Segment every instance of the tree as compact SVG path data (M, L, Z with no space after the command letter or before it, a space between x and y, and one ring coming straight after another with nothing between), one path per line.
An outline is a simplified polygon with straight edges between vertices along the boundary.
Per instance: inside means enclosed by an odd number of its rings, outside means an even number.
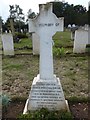
M15 21L20 20L18 21L23 21L25 17L24 16L23 11L20 7L19 5L14 5L16 6L12 5L9 5L10 9L9 11L10 13L10 18L13 18Z
M89 1L88 13L88 23L90 26L90 3Z
M53 3L53 10L54 14L58 17L64 17L65 22L65 26L68 26L68 24L73 24L73 23L78 25L82 25L87 24L87 19L88 15L87 17L87 11L85 7L81 5L76 5L75 7L72 3L71 5L66 2L67 3L63 2L50 2Z
M14 24L15 28L19 31L17 32L21 32L22 25L25 24L24 21L25 17L24 16L23 11L20 7L19 5L14 5L16 6L12 5L9 5L10 9L9 11L10 13L10 19L13 19Z

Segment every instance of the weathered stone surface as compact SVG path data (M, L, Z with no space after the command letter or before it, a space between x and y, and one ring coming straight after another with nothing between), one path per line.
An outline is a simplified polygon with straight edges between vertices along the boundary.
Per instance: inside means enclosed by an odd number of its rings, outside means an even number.
M34 79L33 84L32 84L29 98L28 109L34 110L44 107L44 108L48 108L50 110L55 110L53 109L58 110L63 109L67 109L67 108L63 92L60 82L59 78L56 78L56 76L54 76L54 80L53 81L51 80L45 81L47 80L42 80L40 79L40 75L39 75L35 78Z
M1 35L2 43L3 45L4 55L14 55L14 48L13 41L13 37L11 33L6 33Z
M30 94L28 99L27 110L36 110L43 107L51 110L55 109L56 110L67 109L66 106L66 104L62 88L60 82L59 78L58 78L54 75L53 62L53 56L52 49L53 43L52 36L58 31L63 31L63 18L58 19L52 11L52 4L50 3L47 4L43 4L39 6L40 13L39 14L35 19L29 21L30 24L29 25L30 30L29 32L33 33L37 33L40 39L40 69L39 73L41 73L36 77L34 78L31 89Z
M32 39L33 51L33 55L37 55L40 54L40 40L39 36L35 33L32 34Z
M88 30L80 29L78 30L77 31L76 29L75 34L74 46L73 51L75 53L84 53L86 48L86 44L88 44Z

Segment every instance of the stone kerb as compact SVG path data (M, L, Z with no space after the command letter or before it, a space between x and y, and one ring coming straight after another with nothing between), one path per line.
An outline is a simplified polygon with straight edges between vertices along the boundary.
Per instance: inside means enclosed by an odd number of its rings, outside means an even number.
M4 55L9 55L13 56L14 54L14 50L13 37L11 33L3 33L5 34L1 34L1 38L3 47Z

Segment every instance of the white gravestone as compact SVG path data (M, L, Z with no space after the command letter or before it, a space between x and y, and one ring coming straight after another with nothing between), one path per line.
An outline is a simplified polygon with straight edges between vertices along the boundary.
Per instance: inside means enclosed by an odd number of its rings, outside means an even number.
M85 24L84 28L85 30L89 30L89 25L87 24Z
M73 53L84 53L86 48L86 46L88 43L88 30L80 29L78 30L76 30L75 33L75 37L74 44Z
M0 35L2 32L2 21L0 19Z
M32 39L33 51L33 55L38 55L40 52L40 40L39 36L35 33L32 34Z
M90 44L90 27L89 25L88 32L88 44Z
M32 84L30 93L29 98L26 103L26 105L23 113L25 113L25 109L26 111L30 110L36 110L43 107L52 110L56 110L67 109L67 105L65 100L63 92L59 78L56 77L53 72L53 61L52 44L52 36L58 31L63 31L63 25L61 21L60 23L60 19L57 18L52 12L52 4L50 3L46 4L43 4L39 6L40 8L40 12L36 19L31 20L30 23L31 32L34 32L38 34L40 38L40 74L37 75L37 77L35 77ZM27 107L27 110L26 109Z
M14 50L13 37L11 33L4 33L6 34L2 34L1 37L3 46L4 54L5 55L14 55Z
M74 40L75 38L75 31L71 31L71 40Z

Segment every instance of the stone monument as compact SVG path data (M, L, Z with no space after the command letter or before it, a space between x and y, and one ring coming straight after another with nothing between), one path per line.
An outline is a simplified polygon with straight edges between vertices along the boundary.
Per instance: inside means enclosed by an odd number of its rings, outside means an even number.
M57 110L68 109L63 92L60 81L60 79L55 76L57 75L54 75L53 66L53 60L52 45L53 41L52 40L52 36L58 31L63 31L63 25L61 21L60 23L61 18L59 19L56 17L54 13L52 13L52 4L50 3L46 3L48 4L43 4L39 5L39 9L40 13L39 14L35 19L31 20L30 21L30 28L31 28L29 32L34 32L38 34L40 38L40 69L39 74L34 79L32 84L31 89L28 100L27 100L23 114L27 113L28 110L32 110L30 111L36 110L42 108L47 108L50 110Z
M0 19L0 35L2 32L2 21Z
M32 34L32 39L33 51L33 55L37 55L40 54L40 41L39 36L35 33Z
M74 42L73 53L84 53L86 48L86 44L87 45L89 41L88 40L88 34L89 30L81 29L79 29L75 31L75 38Z
M12 55L13 57L14 53L14 50L13 37L11 33L5 33L1 35L2 43L3 47L4 55Z

